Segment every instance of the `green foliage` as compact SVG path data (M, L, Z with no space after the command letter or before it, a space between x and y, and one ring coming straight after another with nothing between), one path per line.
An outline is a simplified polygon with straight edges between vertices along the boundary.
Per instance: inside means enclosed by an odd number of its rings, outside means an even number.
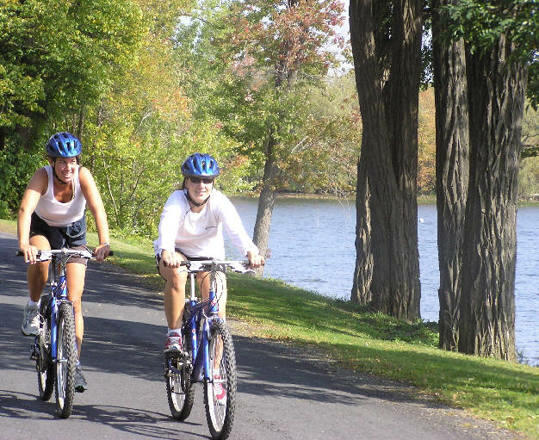
M106 0L94 0L81 3L73 0L28 0L24 2L4 0L0 6L0 45L3 49L0 55L0 108L4 109L0 115L0 126L9 138L18 126L37 128L41 121L48 121L48 135L60 123L65 127L65 119L72 118L70 126L80 131L81 121L77 121L84 107L95 103L106 91L111 81L111 76L123 66L131 62L132 53L139 43L142 27L140 10L131 0L121 0L113 2Z
M539 157L529 157L521 160L519 175L519 200L535 200L539 199Z
M298 127L294 146L290 154L286 156L287 166L281 165L288 171L282 184L290 191L313 193L327 193L340 196L348 195L355 190L357 174L356 170L360 147L362 130L354 76L352 72L347 75L339 77L330 77L318 87L308 86L303 94L308 97L306 116Z
M88 109L85 125L85 138L89 148L84 161L91 167L102 193L111 226L124 235L133 233L149 237L155 237L162 207L172 191L181 186L182 180L180 169L182 163L187 156L197 151L206 152L215 156L222 166L223 172L218 184L231 192L251 187L243 180L244 169L250 163L246 158L240 159L236 153L237 143L222 133L220 122L199 111L199 118L193 118L194 103L186 93L189 88L182 65L183 60L175 53L169 33L173 31L172 27L160 27L161 18L157 19L157 12L162 11L174 22L173 5L179 6L179 2L172 0L168 2L155 2L144 5L144 19L148 32L136 59L122 77L117 77L110 91L97 107Z
M10 218L15 214L18 209L21 198L28 182L38 166L44 164L44 154L39 154L26 152L25 150L14 144L9 144L5 148L0 150L0 218Z
M444 25L449 37L454 40L463 39L471 52L481 52L489 49L497 42L502 35L514 44L513 61L528 64L528 85L527 94L534 108L539 104L539 65L538 52L539 18L536 2L527 0L460 0L445 7L448 12L448 21Z
M251 0L247 2L205 2L199 13L181 24L176 37L178 57L189 74L185 78L187 84L186 91L193 101L193 115L196 120L211 120L221 124L223 134L234 140L239 161L250 159L248 182L256 183L260 181L269 142L274 143L272 152L281 171L278 189L309 190L327 189L326 182L335 180L327 177L313 188L322 171L328 174L327 157L337 151L341 158L357 137L355 132L348 143L343 141L358 111L347 104L343 119L333 115L322 116L323 105L311 110L310 95L318 93L318 89L329 90L322 80L329 66L335 62L333 54L323 46L336 36L332 27L338 24L341 9L335 2L326 0L315 6L303 2L281 9L278 2ZM350 168L347 167L345 180L350 190ZM339 140L332 143L330 134L339 134ZM312 167L301 166L307 160L315 162Z
M85 164L91 168L101 191L111 226L121 233L127 232L147 236L155 235L160 211L172 189L178 185L180 164L187 152L183 142L189 115L188 102L179 85L180 77L172 53L172 47L167 32L172 32L172 26L162 26L160 12L174 22L173 10L181 4L177 1L140 3L144 13L139 31L142 44L121 75L111 76L111 86L97 105L88 107L86 112L83 141L87 147L84 158Z
M418 162L417 185L419 194L434 194L436 181L436 128L435 113L434 90L431 88L420 92L419 99L418 150Z

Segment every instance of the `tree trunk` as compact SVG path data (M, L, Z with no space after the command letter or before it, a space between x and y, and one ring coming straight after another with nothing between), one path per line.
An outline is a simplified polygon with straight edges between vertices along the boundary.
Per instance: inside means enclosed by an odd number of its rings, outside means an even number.
M370 288L372 280L373 268L373 256L371 248L370 207L370 198L368 180L366 166L358 161L357 172L356 199L356 237L355 241L356 251L356 260L351 297L351 301L363 305L369 305L372 300L371 292Z
M458 350L458 328L461 286L460 281L464 232L464 224L469 172L469 134L465 53L463 40L446 45L440 40L444 27L444 17L440 15L440 7L455 2L455 0L434 0L433 5L433 55L436 113L436 181L438 232L438 249L440 280L440 286L438 291L439 303L439 347L448 350Z
M357 86L363 124L362 147L358 170L356 245L357 256L352 299L364 303L369 302L374 309L401 319L414 320L420 317L419 260L417 242L417 137L421 28L421 1L413 0L393 1L392 7L386 8L379 2L375 6L371 0L350 0L350 28ZM388 47L381 47L383 41L377 33L383 25L377 14L381 10L392 11L391 36ZM389 78L385 84L385 57L389 47L390 54Z
M516 251L516 211L521 130L526 82L526 69L522 64L509 62L513 46L502 36L489 52L467 53L467 68L470 120L470 180L465 225L462 288L458 347L460 352L511 360L516 359L515 342L515 300L514 295Z
M257 214L256 220L254 228L253 241L258 248L261 255L269 255L268 248L272 214L276 198L276 178L278 174L278 169L276 164L274 151L275 143L272 132L270 131L266 140L265 152L266 158L264 170L263 183L262 189L259 198ZM263 276L263 266L256 271L258 276Z

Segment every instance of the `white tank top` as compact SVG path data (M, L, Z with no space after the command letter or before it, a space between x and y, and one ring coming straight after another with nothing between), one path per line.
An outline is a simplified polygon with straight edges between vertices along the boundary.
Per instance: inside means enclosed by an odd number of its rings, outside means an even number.
M74 173L73 186L74 196L71 201L64 203L57 200L54 196L53 171L52 166L48 165L44 167L48 176L48 185L45 194L41 196L34 212L50 226L57 227L64 227L82 218L84 214L86 205L86 200L81 189L79 177L79 166Z

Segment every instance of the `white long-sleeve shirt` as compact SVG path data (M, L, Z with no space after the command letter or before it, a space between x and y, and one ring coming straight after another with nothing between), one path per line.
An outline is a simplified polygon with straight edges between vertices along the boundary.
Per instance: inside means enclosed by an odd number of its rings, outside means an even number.
M174 191L168 199L164 207L160 218L158 239L154 243L154 252L159 256L163 249L173 253L176 248L189 257L203 257L219 259L225 259L225 250L223 232L223 228L234 246L245 256L249 250L258 253L258 250L246 232L236 209L229 199L220 191L213 189L210 198L199 213L192 212L184 190Z

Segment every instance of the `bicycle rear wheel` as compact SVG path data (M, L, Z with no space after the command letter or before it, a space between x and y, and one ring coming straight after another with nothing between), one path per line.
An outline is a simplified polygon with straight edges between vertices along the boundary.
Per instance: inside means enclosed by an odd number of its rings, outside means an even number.
M40 333L36 338L35 352L36 358L36 368L38 379L39 396L41 400L48 401L52 395L55 376L54 364L52 362L50 350L50 322L46 314L44 304L41 305L40 312L41 326Z
M58 332L57 343L56 381L56 410L58 415L63 418L70 417L72 410L75 390L74 383L75 369L77 358L77 352L75 334L75 328L73 310L70 303L61 303L58 312L58 321L57 328Z
M236 403L237 373L234 348L231 335L224 321L217 319L211 323L209 346L210 377L213 379L204 383L204 392L206 415L209 429L213 439L225 440L230 435L234 419Z
M191 361L192 353L184 333L183 336L183 346L186 348L188 355L180 356L176 354L165 354L165 373L167 397L172 417L177 420L183 421L187 419L191 412L194 402L194 396L195 392L191 378L192 365Z

